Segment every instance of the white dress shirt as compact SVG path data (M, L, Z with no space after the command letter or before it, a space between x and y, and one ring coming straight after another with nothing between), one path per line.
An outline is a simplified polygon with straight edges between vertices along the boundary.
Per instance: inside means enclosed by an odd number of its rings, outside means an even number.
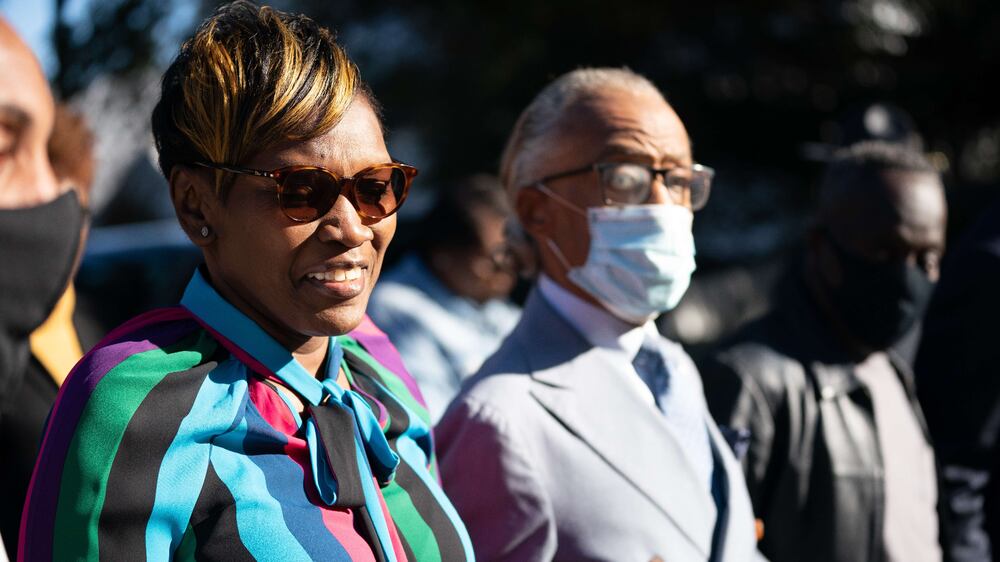
M622 367L618 372L624 374L622 381L638 395L642 401L655 408L655 400L649 388L632 367L632 360L638 352L647 336L660 337L653 320L639 326L627 323L607 311L580 298L556 283L543 273L538 280L538 288L544 298L566 322L570 324L593 347L604 349L616 356L616 362L620 362Z
M604 309L587 302L542 274L538 282L539 291L549 304L592 346L607 351L622 368L616 369L626 387L631 389L642 401L662 415L685 451L706 492L712 488L713 457L707 427L701 422L708 419L706 403L699 373L682 347L659 334L653 318L639 326L629 324ZM635 369L633 360L645 342L651 342L660 353L673 381L673 407L664 404L658 405L650 388Z

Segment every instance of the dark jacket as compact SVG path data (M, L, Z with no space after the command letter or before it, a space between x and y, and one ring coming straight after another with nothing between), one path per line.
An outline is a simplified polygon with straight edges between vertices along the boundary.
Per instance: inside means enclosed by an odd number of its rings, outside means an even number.
M855 361L836 345L837 339L828 331L801 281L786 280L774 311L743 330L730 345L701 367L709 408L719 424L751 431L749 447L743 462L755 515L764 522L764 536L759 547L772 562L860 562L884 560L883 537L884 484L871 394L854 373ZM907 392L920 424L924 427L909 368L891 351L891 360Z
M942 497L941 536L946 560L950 562L1000 562L1000 366L1000 330L996 328L1000 309L1000 204L998 200L945 257L941 277L924 322L924 333L915 369L921 402L926 413L942 472Z
M0 404L0 511L0 532L10 560L16 560L21 513L43 434L46 420L58 394L59 387L51 375L37 358L32 354L18 381ZM73 324L83 350L89 350L106 331L106 327L95 321L94 309L96 304L84 295L77 293L77 305L73 315Z

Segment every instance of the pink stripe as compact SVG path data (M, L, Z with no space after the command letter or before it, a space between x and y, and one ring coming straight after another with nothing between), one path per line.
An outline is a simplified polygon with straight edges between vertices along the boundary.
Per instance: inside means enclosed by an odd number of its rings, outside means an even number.
M348 335L358 341L378 362L398 376L406 386L416 401L426 408L426 403L415 380L405 367L400 355L389 339L387 335L377 327L367 314L366 314L358 327L351 331Z
M392 518L377 481L376 480L375 484L379 499L380 504L383 514L385 514L386 521L394 551L398 562L405 562L408 560L404 549L401 542L396 524Z
M270 387L255 377L251 377L248 384L251 401L266 422L278 431L288 436L294 435L298 428L296 422L284 400Z
M260 401L254 400L254 404L271 426L284 433L287 441L283 451L302 470L302 480L308 500L319 509L324 526L354 560L365 562L375 562L371 547L355 528L353 511L349 509L332 509L321 500L313 482L307 442L296 435L297 429L283 400L274 394L274 390L260 383L262 388L258 395L261 399L272 403L274 407L264 406L262 409ZM283 428L286 417L291 422L291 426ZM265 394L271 395L264 399Z

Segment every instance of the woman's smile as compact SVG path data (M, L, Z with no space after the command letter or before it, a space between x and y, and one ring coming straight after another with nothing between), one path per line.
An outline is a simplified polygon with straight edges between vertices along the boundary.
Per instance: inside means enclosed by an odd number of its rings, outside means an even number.
M302 285L305 289L318 292L326 298L334 298L338 300L347 300L358 296L364 292L369 280L369 269L367 265L359 262L343 262L324 265L322 270L309 272L303 278L304 283Z

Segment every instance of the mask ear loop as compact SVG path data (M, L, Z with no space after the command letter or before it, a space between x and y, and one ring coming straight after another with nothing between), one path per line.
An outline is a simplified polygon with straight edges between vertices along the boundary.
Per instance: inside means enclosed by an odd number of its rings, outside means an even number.
M539 191L551 198L556 202L564 206L578 214L589 219L587 213L571 202L547 188L542 182L538 182L533 186ZM565 271L569 272L572 268L568 261L561 250L551 238L546 237L545 242L549 249L556 257L563 267Z
M569 272L572 268L567 260L564 255L559 248L551 238L546 237L545 240L546 244L550 250L556 257L563 267L565 271Z
M534 187L539 191L548 196L558 203L568 208L578 214L586 218L589 218L587 212L580 208L580 207L552 191L539 181Z

